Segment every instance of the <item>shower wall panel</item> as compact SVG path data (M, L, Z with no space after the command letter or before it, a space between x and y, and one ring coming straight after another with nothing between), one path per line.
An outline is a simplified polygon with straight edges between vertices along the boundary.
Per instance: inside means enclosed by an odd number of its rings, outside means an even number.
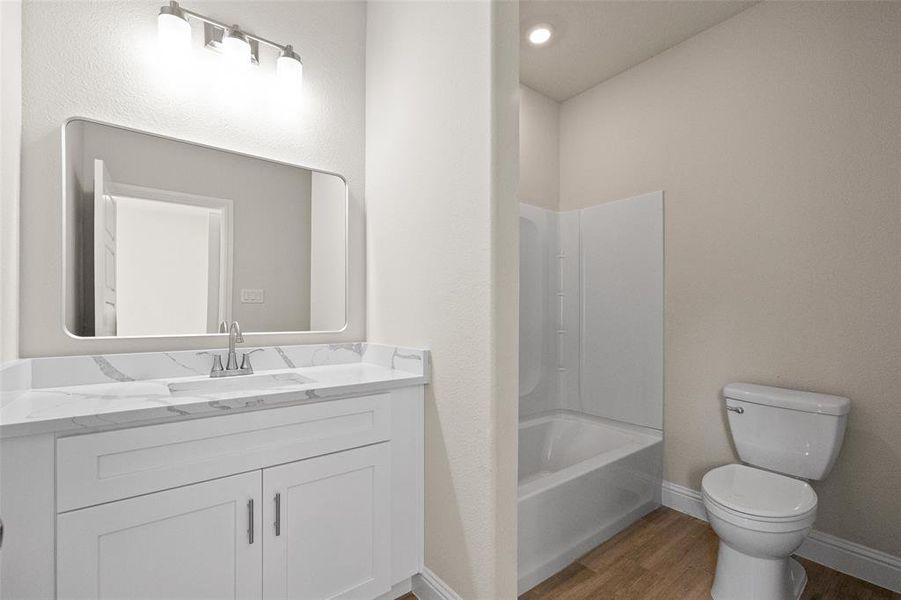
M582 275L581 405L585 413L637 425L663 429L663 333L664 303L663 192L656 192L632 198L598 205L580 211Z

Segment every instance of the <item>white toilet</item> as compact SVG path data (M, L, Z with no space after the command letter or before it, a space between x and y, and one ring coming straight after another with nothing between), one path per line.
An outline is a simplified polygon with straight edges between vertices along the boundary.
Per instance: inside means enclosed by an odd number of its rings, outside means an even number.
M805 480L821 480L831 471L842 444L850 401L842 397L749 384L729 384L724 391L729 425L738 454L744 464L731 464L712 469L702 479L702 496L710 523L720 539L715 578L711 593L714 600L797 600L808 580L803 567L789 556L800 546L812 527L816 515L817 495Z

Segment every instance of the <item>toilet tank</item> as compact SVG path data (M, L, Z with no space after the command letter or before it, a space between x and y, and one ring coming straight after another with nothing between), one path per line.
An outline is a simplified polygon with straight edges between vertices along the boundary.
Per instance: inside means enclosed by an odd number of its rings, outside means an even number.
M743 462L769 470L810 480L824 479L832 468L842 445L850 403L849 399L838 396L743 383L733 383L723 388L730 430L739 456Z

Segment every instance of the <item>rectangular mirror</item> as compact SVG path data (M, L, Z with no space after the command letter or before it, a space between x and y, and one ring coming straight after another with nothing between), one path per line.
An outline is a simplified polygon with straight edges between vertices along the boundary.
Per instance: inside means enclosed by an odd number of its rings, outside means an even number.
M220 322L238 320L245 332L339 331L346 323L347 241L347 193L344 179L336 175L83 119L71 119L65 124L63 137L65 325L70 334L81 337L187 335L218 333Z

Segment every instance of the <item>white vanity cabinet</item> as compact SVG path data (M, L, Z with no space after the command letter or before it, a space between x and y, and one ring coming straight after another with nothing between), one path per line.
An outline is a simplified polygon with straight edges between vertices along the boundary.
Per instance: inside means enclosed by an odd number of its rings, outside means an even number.
M175 599L253 599L375 598L390 589L390 442L365 447L60 514L57 529L58 598Z
M56 574L49 586L57 598L174 599L372 599L399 596L422 565L423 387L411 386L365 395L261 410L222 411L223 415L62 436L44 435L3 440L4 447L20 458L6 469L7 481L38 500L33 506L10 506L9 535L1 556L3 575L0 598L48 598L46 573ZM55 531L39 525L46 522L47 497L53 498Z

